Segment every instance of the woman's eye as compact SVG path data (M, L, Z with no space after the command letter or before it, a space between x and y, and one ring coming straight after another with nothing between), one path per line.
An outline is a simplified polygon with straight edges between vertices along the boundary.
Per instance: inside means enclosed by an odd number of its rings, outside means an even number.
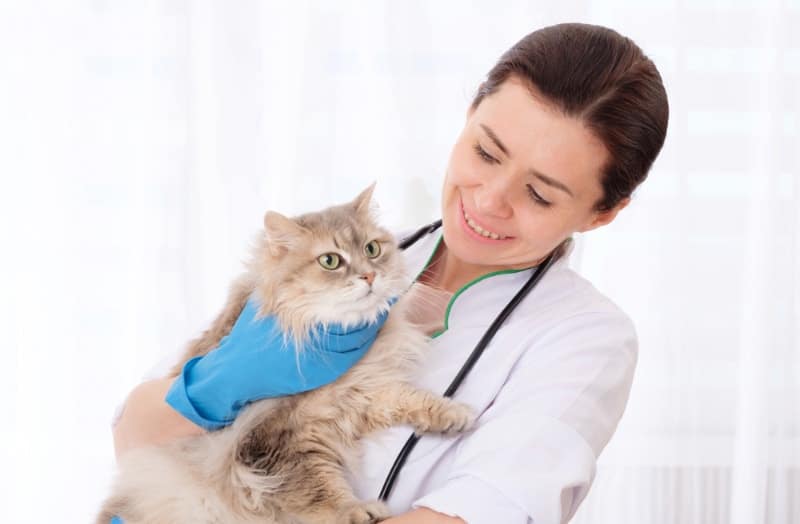
M320 265L324 268L328 270L333 270L337 269L340 265L341 261L340 257L335 253L327 253L318 257L318 261Z
M479 143L476 143L474 147L477 154L486 162L492 164L496 164L500 162L490 155L483 149Z
M375 258L379 256L381 252L381 250L379 242L375 240L372 240L365 245L364 249L365 253L368 258Z
M552 203L543 199L535 190L529 183L526 187L530 196L536 203L541 205L545 207L549 207L552 206Z

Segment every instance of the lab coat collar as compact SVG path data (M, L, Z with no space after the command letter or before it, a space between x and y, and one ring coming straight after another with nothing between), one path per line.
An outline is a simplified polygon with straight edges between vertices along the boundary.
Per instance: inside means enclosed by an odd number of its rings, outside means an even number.
M447 307L444 332L455 326L461 326L467 328L486 328L530 277L535 268L519 270L509 270L496 272L477 278L463 286L455 292ZM427 265L442 238L441 227L435 231L425 235L406 250L406 261L411 278L415 279ZM549 286L546 282L555 280L554 275L567 268L570 255L574 251L575 241L573 240L567 247L563 256L554 263L532 294L537 296L536 301L541 304ZM528 309L521 304L518 310Z

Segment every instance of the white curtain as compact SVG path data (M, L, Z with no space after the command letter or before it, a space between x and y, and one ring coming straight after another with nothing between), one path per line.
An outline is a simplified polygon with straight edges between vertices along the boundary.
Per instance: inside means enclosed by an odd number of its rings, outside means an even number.
M173 354L213 318L267 208L291 214L348 200L375 179L384 222L394 228L415 226L437 217L443 170L475 88L500 54L527 32L556 22L579 21L611 26L636 41L659 66L671 101L668 141L646 182L614 224L581 237L571 265L633 316L641 340L639 365L628 409L616 435L600 459L595 484L573 521L581 524L800 523L800 187L798 153L800 122L800 2L751 0L530 2L308 2L206 1L116 2L103 0L16 2L0 2L0 283L0 355L0 460L0 522L88 522L106 488L113 460L109 421L116 406L155 364Z

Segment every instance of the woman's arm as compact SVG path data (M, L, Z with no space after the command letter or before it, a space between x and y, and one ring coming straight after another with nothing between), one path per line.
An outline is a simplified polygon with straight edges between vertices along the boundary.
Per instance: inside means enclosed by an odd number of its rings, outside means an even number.
M117 457L132 448L162 444L181 437L203 434L204 430L190 421L165 402L165 396L175 378L162 378L145 382L136 387L127 398L120 417L112 429L115 451Z
M460 439L448 473L448 480L412 502L411 506L459 516L470 524L508 523L566 524L587 494L595 476L597 458L611 437L624 410L631 387L638 347L634 328L628 317L616 311L595 311L571 316L537 337L516 363L493 402L478 418L474 427Z
M191 358L208 352L218 345L221 339L230 333L232 327L241 313L253 288L252 280L248 273L236 278L230 288L226 305L207 330L198 338L190 342L184 355L170 371L167 377L144 382L132 390L125 402L122 413L112 429L116 458L129 449L150 445L160 445L178 438L202 434L205 430L171 407L165 400L166 395L176 378L181 374L184 364Z
M174 379L164 378L144 382L135 388L128 397L121 415L113 429L115 452L117 457L132 448L162 444L177 438L202 434L204 430L184 417L165 402L164 398ZM467 524L462 519L445 515L427 508L419 508L384 521L387 524Z
M418 508L398 516L393 517L383 521L384 524L467 524L463 519L456 517L452 517L432 510L427 508Z
M252 401L298 393L323 386L337 379L364 355L375 339L388 314L385 310L375 321L344 327L333 324L326 327L314 326L321 333L315 340L313 356L302 359L302 370L294 356L299 352L290 341L286 342L275 315L258 318L258 304L249 300L228 335L207 354L193 358L182 367L178 377L167 377L145 382L132 391L113 430L115 449L117 456L134 447L163 444L178 438L202 434L204 430L215 430L230 424L242 408Z

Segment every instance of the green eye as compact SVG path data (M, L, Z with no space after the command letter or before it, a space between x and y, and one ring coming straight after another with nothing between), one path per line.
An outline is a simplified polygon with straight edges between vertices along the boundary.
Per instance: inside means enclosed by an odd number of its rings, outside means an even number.
M333 270L337 269L340 265L340 257L335 253L327 253L318 257L318 261L320 265L324 268L328 270Z
M367 257L371 258L375 258L380 255L381 251L380 244L377 240L372 240L366 244L364 250Z

